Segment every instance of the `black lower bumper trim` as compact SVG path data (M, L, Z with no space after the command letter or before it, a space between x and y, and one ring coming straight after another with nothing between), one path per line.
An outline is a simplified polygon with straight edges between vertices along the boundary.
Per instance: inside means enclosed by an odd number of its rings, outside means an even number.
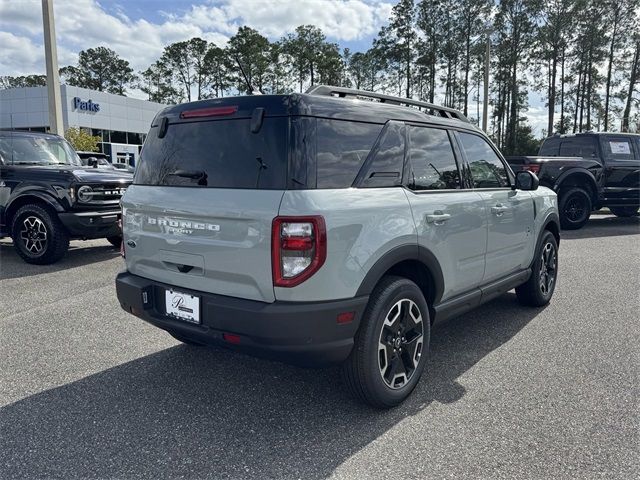
M75 237L90 238L102 238L112 236L120 235L120 228L117 221L120 217L120 210L114 210L112 211L67 212L57 214L61 221L71 236Z
M123 309L156 326L177 335L199 343L222 345L256 355L268 357L303 366L320 366L342 362L347 358L353 346L353 340L368 300L368 296L329 302L279 302L269 303L229 297L175 287L134 275L128 272L121 272L116 279L117 296ZM196 325L167 316L165 306L165 291L171 288L200 297L201 324ZM354 319L347 323L337 323L338 314L354 311ZM224 333L234 334L239 340L237 344L227 342L223 337Z

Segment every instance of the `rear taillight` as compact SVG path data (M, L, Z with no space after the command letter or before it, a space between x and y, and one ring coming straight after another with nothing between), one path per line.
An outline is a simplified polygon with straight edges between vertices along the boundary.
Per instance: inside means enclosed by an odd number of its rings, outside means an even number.
M283 287L292 287L300 284L310 277L322 266L326 259L327 242L326 237L326 228L323 216L310 216L306 217L276 217L273 222L272 229L272 266L274 286Z
M537 175L540 170L540 165L538 164L527 164L529 165L524 165L522 166L522 170L531 171L531 172L536 174Z

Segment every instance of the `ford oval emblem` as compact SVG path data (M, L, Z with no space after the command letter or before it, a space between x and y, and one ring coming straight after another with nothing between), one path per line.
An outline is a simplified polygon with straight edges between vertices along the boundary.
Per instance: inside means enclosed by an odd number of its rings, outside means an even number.
M137 244L136 243L134 240L128 240L127 243L128 246L132 248L135 248Z

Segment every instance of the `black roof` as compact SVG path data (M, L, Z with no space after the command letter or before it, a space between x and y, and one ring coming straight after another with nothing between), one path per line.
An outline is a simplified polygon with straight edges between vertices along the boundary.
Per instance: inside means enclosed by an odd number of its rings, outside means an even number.
M359 98L294 93L286 95L261 95L229 97L203 100L171 106L158 113L151 126L159 125L161 117L167 117L170 123L176 123L181 122L181 114L189 111L219 107L232 106L238 108L235 112L227 115L236 118L250 118L256 108L265 108L265 116L280 116L293 115L308 116L383 124L390 120L435 124L481 132L477 127L463 120L430 114L412 107L374 101Z
M589 131L585 132L581 132L568 134L556 134L548 137L544 140L556 139L571 138L577 137L596 136L608 135L625 136L636 137L640 136L640 134L635 133L623 132L600 132Z

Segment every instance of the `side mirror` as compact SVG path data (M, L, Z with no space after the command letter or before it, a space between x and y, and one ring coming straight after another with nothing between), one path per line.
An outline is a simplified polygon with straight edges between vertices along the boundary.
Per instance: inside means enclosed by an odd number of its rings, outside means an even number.
M515 188L521 190L528 191L532 191L537 189L539 185L539 180L537 176L533 172L524 170L522 171L518 171L516 174Z
M98 161L96 157L89 157L87 160L88 166L92 166L90 167L97 168L98 166Z

